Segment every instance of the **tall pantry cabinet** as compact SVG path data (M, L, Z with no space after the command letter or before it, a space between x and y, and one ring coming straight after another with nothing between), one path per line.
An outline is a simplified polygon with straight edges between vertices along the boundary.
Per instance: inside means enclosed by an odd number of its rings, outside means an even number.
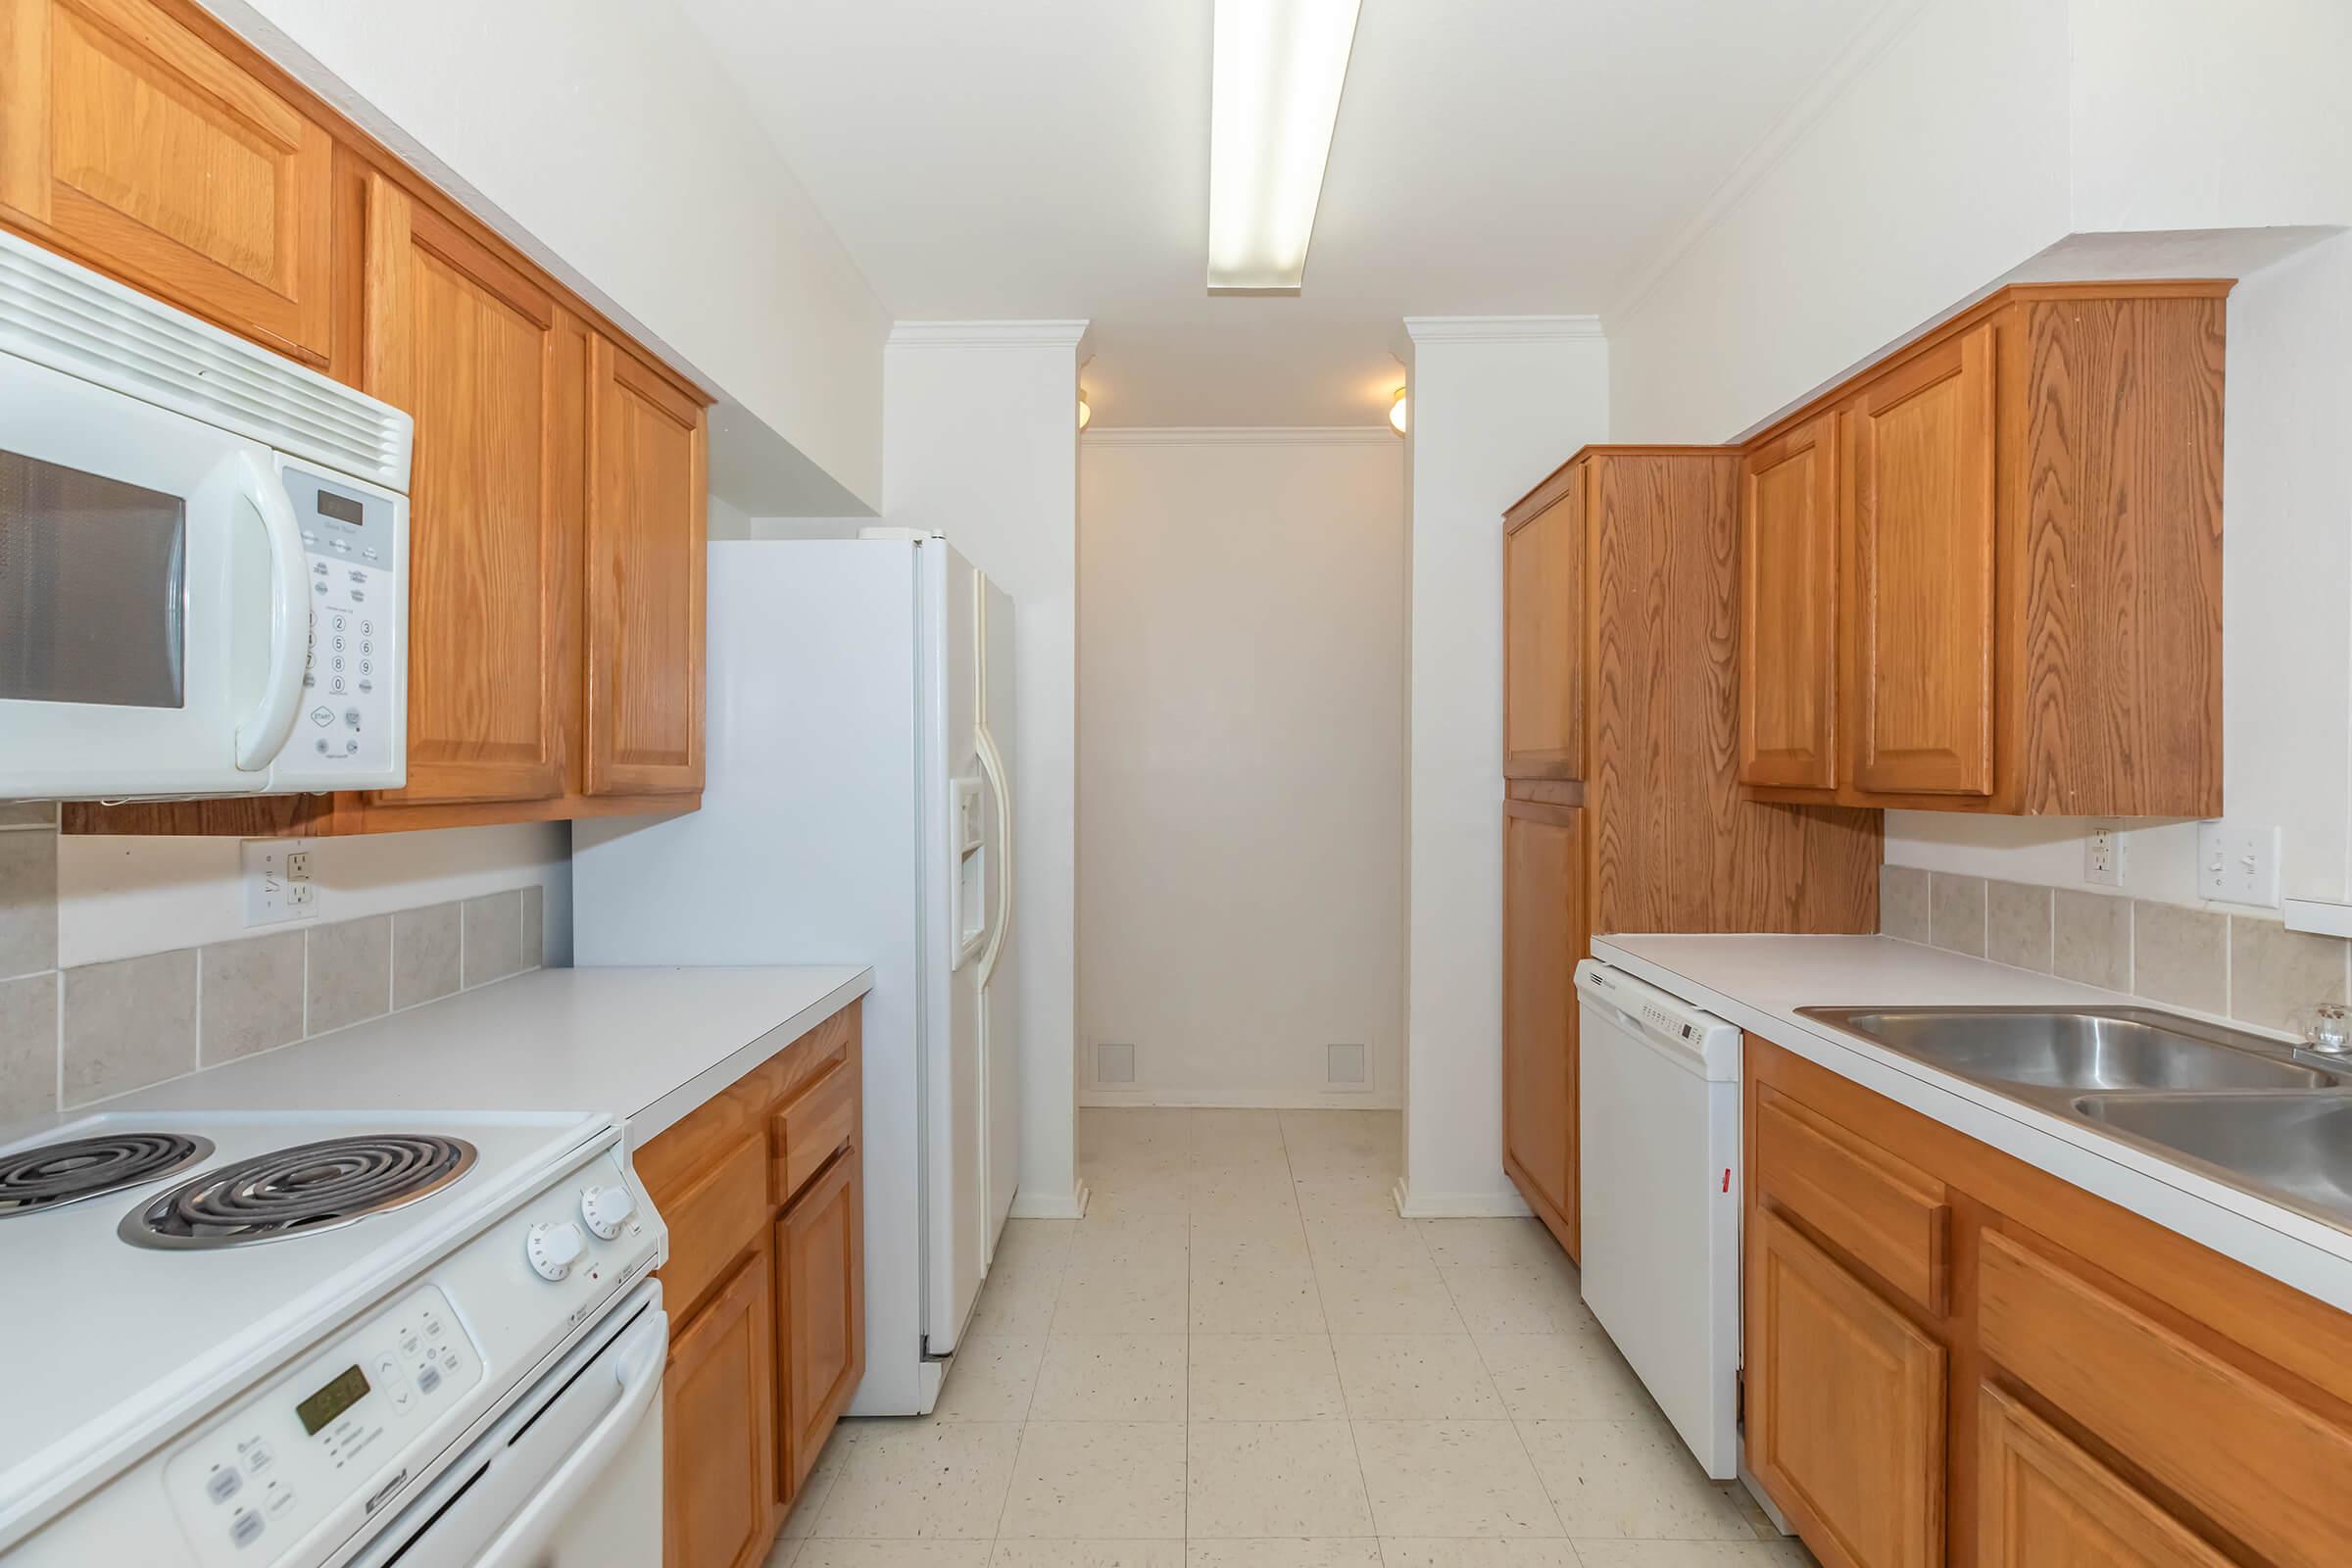
M1877 810L1756 803L1740 798L1739 453L1724 448L1586 447L1505 514L1503 1132L1505 1170L1571 1255L1578 1253L1577 1038L1573 970L1598 933L1649 931L1869 932L1876 929L1882 817Z

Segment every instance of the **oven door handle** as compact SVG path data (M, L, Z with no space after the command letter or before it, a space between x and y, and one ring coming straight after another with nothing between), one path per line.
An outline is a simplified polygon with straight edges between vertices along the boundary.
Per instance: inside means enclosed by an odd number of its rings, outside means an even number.
M268 460L246 452L238 461L237 490L262 517L269 540L271 567L270 665L266 684L256 710L237 727L235 759L239 770L259 771L268 767L283 750L298 715L309 654L310 610L307 560L297 518L283 482Z
M605 1471L616 1451L631 1439L662 1385L668 1342L666 1313L657 1306L629 1329L630 1344L619 1349L611 1374L623 1390L620 1397L474 1561L473 1568L523 1568Z

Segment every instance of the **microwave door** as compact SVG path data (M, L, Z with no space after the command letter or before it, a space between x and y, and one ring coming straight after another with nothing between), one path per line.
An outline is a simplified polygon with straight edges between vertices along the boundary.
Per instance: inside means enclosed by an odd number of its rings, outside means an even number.
M247 794L261 789L298 703L309 613L300 540L267 446L12 356L0 354L0 799L99 799Z

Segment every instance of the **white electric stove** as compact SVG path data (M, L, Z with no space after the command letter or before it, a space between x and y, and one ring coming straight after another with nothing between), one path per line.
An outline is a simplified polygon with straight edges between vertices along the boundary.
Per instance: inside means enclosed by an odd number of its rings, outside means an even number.
M570 1114L119 1112L83 1117L0 1150L0 1550L10 1568L173 1561L213 1568L319 1568L349 1562L649 1562L659 1561L659 1388L667 1331L652 1272L666 1237L627 1163L622 1126L607 1117ZM593 1514L596 1527L564 1550L566 1526Z

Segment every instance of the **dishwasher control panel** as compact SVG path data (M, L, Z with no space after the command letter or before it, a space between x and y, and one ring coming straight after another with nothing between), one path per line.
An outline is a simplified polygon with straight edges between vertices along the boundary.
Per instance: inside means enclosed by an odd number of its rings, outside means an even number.
M447 1442L466 1394L482 1381L485 1363L442 1288L430 1285L414 1291L247 1399L175 1453L165 1465L165 1489L200 1562L209 1566L272 1564L323 1520L360 1498L363 1519L405 1489L412 1453L428 1457Z

